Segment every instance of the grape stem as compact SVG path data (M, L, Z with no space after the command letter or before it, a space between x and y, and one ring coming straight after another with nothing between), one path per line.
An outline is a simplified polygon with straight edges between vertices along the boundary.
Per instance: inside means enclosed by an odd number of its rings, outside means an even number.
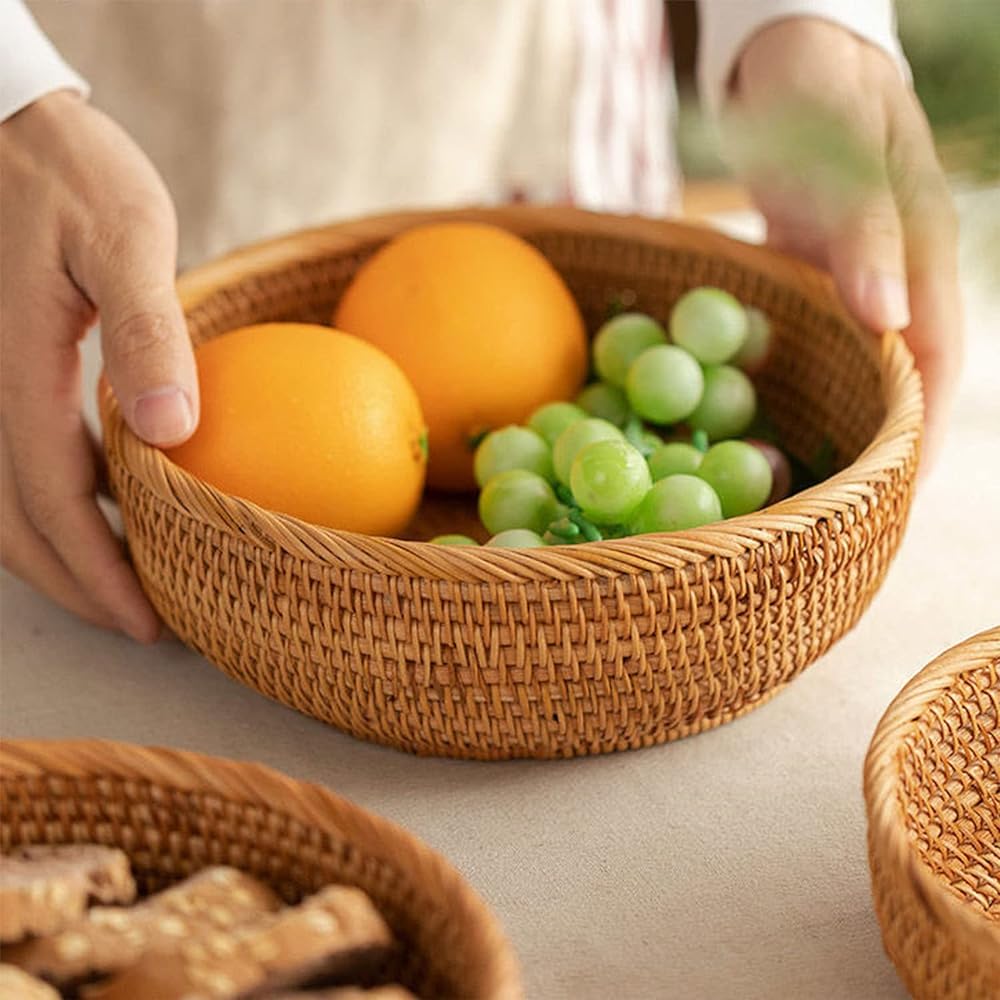
M636 414L631 414L623 429L623 433L627 441L637 449L642 454L644 458L648 458L654 449L650 445L644 436L644 427L642 422Z
M548 531L557 537L562 538L568 541L574 539L580 535L581 531L580 526L568 517L562 517L549 525Z
M599 541L603 540L603 536L600 530L580 512L579 508L575 508L570 511L568 516L571 522L576 525L586 541Z

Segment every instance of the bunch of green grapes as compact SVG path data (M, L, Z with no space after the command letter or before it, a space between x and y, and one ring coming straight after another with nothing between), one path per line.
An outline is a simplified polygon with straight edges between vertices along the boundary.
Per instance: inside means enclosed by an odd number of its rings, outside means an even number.
M478 445L474 462L480 519L491 536L488 547L529 548L688 529L754 511L787 495L792 480L788 459L771 443L755 439L740 440L757 417L757 396L751 377L767 360L773 335L766 317L720 289L701 287L683 294L671 311L667 330L650 316L636 312L623 313L604 323L593 340L593 366L597 376L573 401L550 402L535 411L524 426L508 426L488 433ZM467 535L443 535L433 540L442 545L476 545Z

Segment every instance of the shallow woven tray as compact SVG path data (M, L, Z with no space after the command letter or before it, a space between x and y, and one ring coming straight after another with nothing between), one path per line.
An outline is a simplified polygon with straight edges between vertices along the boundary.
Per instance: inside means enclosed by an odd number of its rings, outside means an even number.
M106 451L136 569L157 610L180 637L232 676L276 699L360 736L417 752L481 758L564 756L646 746L698 732L740 716L775 693L856 622L880 584L905 528L918 456L922 409L919 380L902 340L893 333L881 341L848 319L824 276L802 264L702 229L563 209L526 208L396 215L311 231L249 248L183 276L179 290L196 343L248 322L286 319L326 321L356 268L393 234L428 219L484 219L524 235L539 247L565 277L593 331L625 291L636 306L663 318L683 290L704 283L722 286L769 313L777 334L777 355L759 381L764 405L788 449L808 461L828 439L841 472L826 482L761 513L687 532L543 550L462 549L320 529L221 493L186 473L128 431L109 391L101 396ZM413 539L474 527L474 500L429 496L412 528Z
M369 894L403 946L403 960L395 971L405 985L429 1000L519 1000L523 995L516 958L497 921L455 869L409 833L318 786L293 780L267 767L178 751L105 741L5 741L0 749L0 850L24 844L89 842L119 847L129 855L141 893L154 892L208 865L227 864L259 877L291 904L332 882L358 886Z
M893 701L876 730L865 764L865 792L869 824L869 851L875 905L887 953L915 1000L997 1000L1000 996L1000 627L981 634L949 650L920 672Z

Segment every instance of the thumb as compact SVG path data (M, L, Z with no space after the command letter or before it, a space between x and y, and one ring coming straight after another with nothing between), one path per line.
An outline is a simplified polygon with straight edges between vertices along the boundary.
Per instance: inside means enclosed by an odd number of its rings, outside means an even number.
M127 423L139 437L151 444L169 446L181 443L193 433L198 421L199 403L196 365L184 317L174 290L176 239L172 216L150 215L143 219L130 219L103 250L90 255L83 270L87 280L84 289L98 308L106 375Z
M894 200L887 187L878 190L856 205L834 226L829 238L828 258L830 267L841 295L851 312L874 330L903 329L911 323L907 289L903 229Z

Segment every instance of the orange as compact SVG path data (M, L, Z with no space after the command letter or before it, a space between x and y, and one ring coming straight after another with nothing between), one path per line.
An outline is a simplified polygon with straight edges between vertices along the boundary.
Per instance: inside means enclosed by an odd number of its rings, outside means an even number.
M381 351L356 337L317 324L271 323L234 330L201 345L196 352L201 398L201 419L193 437L167 452L178 465L223 491L319 525L373 534L391 535L404 529L419 503L426 471L425 426L415 391L397 364Z
M415 386L428 425L430 452L428 482L442 489L474 488L471 439L489 429L522 422L542 403L574 397L587 371L587 342L581 315L565 283L541 253L523 240L495 226L469 223L443 223L418 226L393 239L361 267L336 310L334 325L376 345L397 361Z

